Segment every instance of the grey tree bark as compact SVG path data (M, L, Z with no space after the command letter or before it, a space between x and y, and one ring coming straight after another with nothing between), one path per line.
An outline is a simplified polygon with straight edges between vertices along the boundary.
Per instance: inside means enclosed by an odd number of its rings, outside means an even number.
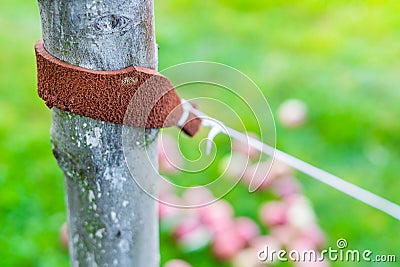
M69 249L73 266L121 266L154 267L159 266L159 253L157 203L142 191L132 178L146 179L153 191L149 194L156 194L156 175L146 170L152 169L151 163L157 167L157 130L144 131L140 129L133 128L129 130L132 141L128 148L130 155L134 155L133 162L129 163L132 173L130 173L123 153L122 136L122 126L102 122L79 116L53 108L52 112L53 118L51 133L54 154L65 175L68 214L69 236ZM38 0L45 48L52 55L71 64L94 70L116 70L132 65L157 69L157 56L154 32L153 0ZM146 146L136 141L146 139Z

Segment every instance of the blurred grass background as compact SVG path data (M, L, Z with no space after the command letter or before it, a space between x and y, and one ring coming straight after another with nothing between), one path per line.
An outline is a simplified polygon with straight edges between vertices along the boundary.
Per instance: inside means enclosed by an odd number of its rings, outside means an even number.
M281 102L289 98L299 98L309 107L309 120L305 126L296 130L288 130L277 124L277 144L279 148L387 198L399 203L400 143L400 59L400 16L400 1L284 1L204 0L155 0L157 41L160 46L160 69L179 63L197 60L215 61L235 67L250 76L260 87L275 113ZM52 155L49 139L50 113L36 94L36 75L33 45L41 36L39 14L36 1L0 0L0 176L0 266L69 266L68 255L59 245L59 227L65 220L64 190L62 175ZM337 238L346 238L351 249L369 249L378 254L396 254L399 260L400 243L399 222L392 218L307 177L299 174L305 193L312 201L321 226L328 235L328 245L334 247ZM182 255L162 237L162 261L175 257L187 258L197 266L213 266L217 264L209 254ZM235 191L227 198L244 199L235 203L236 210L246 211L249 197L245 191ZM354 266L354 263L333 263L332 266ZM362 266L398 266L393 264L368 265L364 262Z

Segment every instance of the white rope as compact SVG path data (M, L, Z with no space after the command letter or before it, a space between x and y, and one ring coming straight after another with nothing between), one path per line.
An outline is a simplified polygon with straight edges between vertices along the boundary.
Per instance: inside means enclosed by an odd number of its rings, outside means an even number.
M184 126L190 115L190 112L193 107L192 106L190 103L183 99L181 99L181 104L183 111L182 115L179 121L178 122L177 126L182 127Z
M400 220L400 206L362 188L344 180L336 176L314 166L286 153L279 150L260 141L228 127L221 122L196 109L191 105L191 112L202 119L202 126L211 127L211 129L208 137L207 152L209 152L213 138L219 133L223 133L241 142L245 143L263 153L285 163L290 166L308 175L313 178L342 192L360 201L385 213L399 220Z

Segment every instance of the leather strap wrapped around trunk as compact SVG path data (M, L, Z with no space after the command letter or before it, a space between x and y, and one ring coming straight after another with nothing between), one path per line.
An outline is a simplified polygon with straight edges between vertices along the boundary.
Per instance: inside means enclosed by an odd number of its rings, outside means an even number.
M199 129L201 120L192 113L188 115L181 104L181 99L169 80L154 70L133 66L124 69L112 71L101 71L87 69L69 64L50 55L44 48L43 40L39 40L35 46L38 76L38 94L44 100L49 108L53 107L79 115L111 123L137 127L152 128L164 128L174 126L180 126L188 135L193 136ZM187 117L186 121L182 124L182 116Z

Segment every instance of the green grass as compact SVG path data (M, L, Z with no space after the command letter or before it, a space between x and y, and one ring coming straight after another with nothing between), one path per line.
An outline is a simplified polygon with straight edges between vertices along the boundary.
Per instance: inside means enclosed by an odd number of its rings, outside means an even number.
M160 46L160 69L182 62L200 60L216 61L237 68L251 77L259 86L275 112L281 102L288 98L299 98L308 105L310 113L308 124L297 130L288 130L277 124L277 144L279 148L385 197L399 203L400 143L400 93L398 89L400 65L400 30L399 3L395 1L267 1L222 0L212 1L160 0L155 2L156 10L157 41ZM50 113L35 93L35 62L33 50L34 42L41 37L39 14L35 1L1 0L0 19L0 152L0 266L68 266L68 255L59 247L58 230L65 218L64 191L62 174L53 158L49 141ZM328 235L328 245L334 246L337 238L346 238L351 249L369 249L377 253L399 254L400 246L399 222L379 212L303 175L299 174L305 193L312 201L322 227ZM196 262L195 267L220 265L205 251L186 256L172 245L167 235L161 238L163 262L171 257L181 257ZM236 200L241 198L247 201L235 201L235 208L239 214L248 212L246 207L259 202L249 200L246 191L233 191L227 198ZM354 266L354 263L337 263L332 266ZM396 264L364 265L361 266L396 266Z

